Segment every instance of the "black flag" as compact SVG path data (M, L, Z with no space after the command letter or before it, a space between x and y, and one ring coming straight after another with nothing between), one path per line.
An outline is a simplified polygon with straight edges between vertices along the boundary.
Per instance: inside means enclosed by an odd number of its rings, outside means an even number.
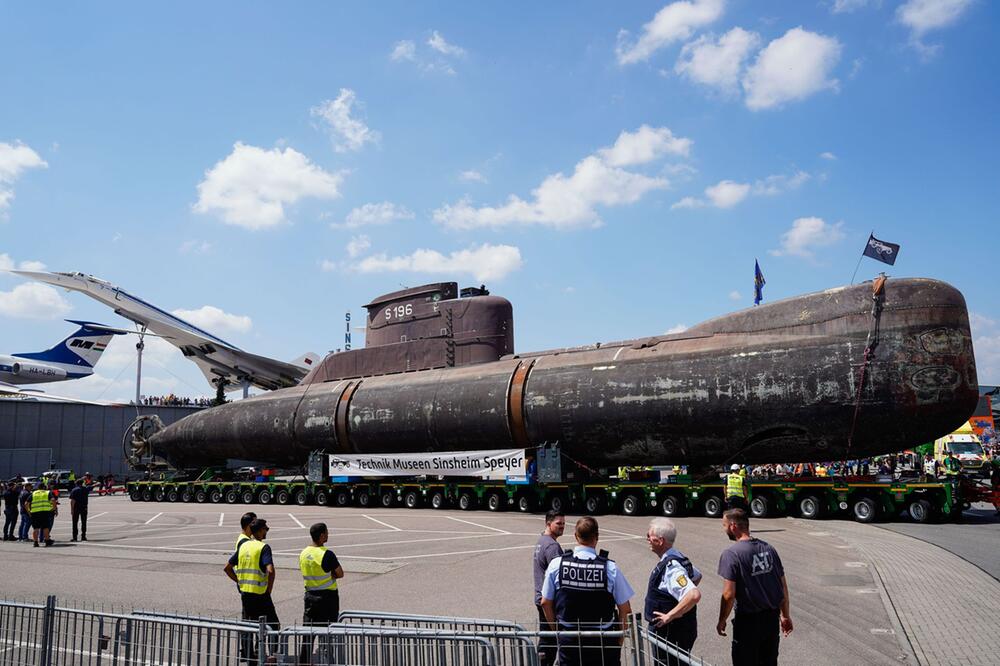
M890 265L894 265L896 259L901 245L886 242L877 239L871 234L864 251L863 255L877 260Z

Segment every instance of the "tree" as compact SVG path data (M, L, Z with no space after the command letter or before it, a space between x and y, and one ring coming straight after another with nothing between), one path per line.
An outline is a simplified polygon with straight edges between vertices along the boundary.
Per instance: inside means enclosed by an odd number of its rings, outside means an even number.
M225 396L225 388L228 383L225 379L219 379L216 383L216 387L217 387L215 399L213 401L212 406L217 406L228 403L228 401Z

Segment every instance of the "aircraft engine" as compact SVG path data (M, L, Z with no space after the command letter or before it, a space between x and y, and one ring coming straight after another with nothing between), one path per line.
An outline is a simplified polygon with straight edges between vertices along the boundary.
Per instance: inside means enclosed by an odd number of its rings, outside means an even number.
M68 376L66 371L55 367L46 365L21 362L17 362L12 365L12 373L16 376L35 379L42 379L54 381L65 379Z

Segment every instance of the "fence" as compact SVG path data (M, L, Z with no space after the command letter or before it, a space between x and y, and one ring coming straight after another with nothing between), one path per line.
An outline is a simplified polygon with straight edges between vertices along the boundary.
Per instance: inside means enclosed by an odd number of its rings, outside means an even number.
M324 664L344 666L539 666L539 645L561 645L560 649L578 655L580 663L590 666L665 666L672 663L705 666L704 662L649 634L639 614L631 616L628 630L531 631L516 623L497 620L351 611L342 613L337 623L322 627L290 627L274 631L263 622L218 619L143 610L113 612L57 606L55 596L49 596L45 604L0 601L0 666L220 666L232 664Z

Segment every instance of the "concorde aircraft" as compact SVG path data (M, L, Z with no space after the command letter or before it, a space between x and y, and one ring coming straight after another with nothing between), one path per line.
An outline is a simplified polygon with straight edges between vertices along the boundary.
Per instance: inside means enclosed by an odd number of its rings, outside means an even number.
M245 395L250 385L269 390L295 386L320 359L315 353L307 353L289 363L247 352L154 305L149 303L102 279L81 273L10 271L15 274L69 290L78 291L110 307L119 315L134 322L140 335L150 332L164 338L195 363L213 386L224 380L229 390L242 387Z

